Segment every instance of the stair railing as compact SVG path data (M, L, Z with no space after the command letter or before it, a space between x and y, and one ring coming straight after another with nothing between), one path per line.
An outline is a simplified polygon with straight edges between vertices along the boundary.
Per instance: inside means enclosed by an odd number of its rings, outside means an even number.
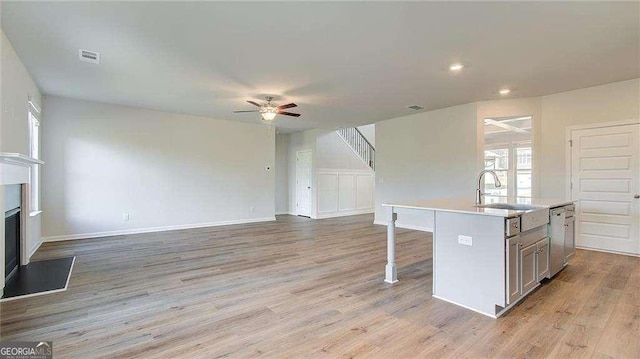
M357 128L353 127L351 128L341 128L336 131L338 134L352 149L365 164L375 171L375 148Z

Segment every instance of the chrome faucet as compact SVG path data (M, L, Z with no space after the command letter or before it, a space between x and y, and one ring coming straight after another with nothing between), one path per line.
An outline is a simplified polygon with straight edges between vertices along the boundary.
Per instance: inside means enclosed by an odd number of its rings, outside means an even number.
M501 187L501 183L497 175L494 171L490 170L484 170L482 171L481 171L478 177L478 185L476 191L476 205L481 205L482 203L482 196L484 195L481 191L480 186L481 188L481 181L483 176L487 173L491 174L493 176L495 185L497 187Z

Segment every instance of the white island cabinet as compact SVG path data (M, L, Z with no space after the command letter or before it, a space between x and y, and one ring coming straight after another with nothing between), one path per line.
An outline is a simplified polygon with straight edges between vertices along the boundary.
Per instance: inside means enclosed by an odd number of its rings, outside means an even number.
M538 286L543 279L550 277L549 209L572 203L561 200L518 199L480 206L466 199L445 199L440 200L406 203L383 204L388 210L388 249L385 282L397 283L397 265L395 261L395 223L398 211L434 211L433 253L433 296L495 318L501 315Z

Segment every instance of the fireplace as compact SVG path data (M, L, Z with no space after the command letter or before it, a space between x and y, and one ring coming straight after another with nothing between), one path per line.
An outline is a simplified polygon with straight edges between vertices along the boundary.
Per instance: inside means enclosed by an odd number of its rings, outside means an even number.
M32 208L31 195L31 185L33 170L45 162L19 153L12 153L0 152L0 206L5 215L5 223L4 238L0 239L0 246L4 246L5 260L3 269L5 273L0 276L0 295L3 299L7 294L7 284L17 283L22 271L30 262L30 254L34 252L40 244L40 212L38 207Z
M14 278L20 265L21 235L21 220L22 194L21 185L10 185L5 187L5 249L5 284Z
M67 257L35 261L30 261L29 252L34 251L28 240L34 215L30 212L31 204L29 200L29 178L23 173L17 175L5 172L0 178L6 182L0 187L4 195L4 201L0 201L5 213L5 222L4 243L0 243L5 246L5 275L0 277L4 282L0 293L0 303L30 297L65 291L68 286L75 261L75 257ZM2 162L2 156L0 153L0 165L7 164ZM3 165L2 169L11 168ZM35 216L40 214L35 212Z

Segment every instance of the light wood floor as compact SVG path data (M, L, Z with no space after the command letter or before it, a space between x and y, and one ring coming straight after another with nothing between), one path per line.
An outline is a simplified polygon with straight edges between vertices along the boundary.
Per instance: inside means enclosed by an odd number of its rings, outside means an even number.
M56 358L130 357L201 358L291 357L461 358L498 357L591 357L640 358L640 259L596 252L579 251L570 266L500 319L494 320L431 297L431 237L428 233L399 230L397 250L400 282L393 286L383 283L385 256L385 227L372 225L372 215L317 220L281 215L276 222L43 244L34 260L77 255L75 269L67 292L0 304L2 340L51 340Z

